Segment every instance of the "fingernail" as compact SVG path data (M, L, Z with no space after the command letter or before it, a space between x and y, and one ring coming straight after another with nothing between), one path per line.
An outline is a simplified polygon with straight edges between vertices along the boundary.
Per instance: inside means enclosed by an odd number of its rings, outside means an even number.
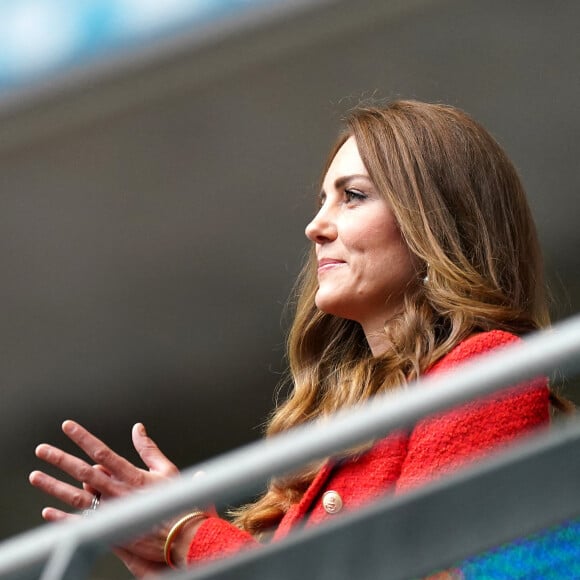
M142 436L146 436L146 430L143 424L142 423L138 423L137 426L138 433Z

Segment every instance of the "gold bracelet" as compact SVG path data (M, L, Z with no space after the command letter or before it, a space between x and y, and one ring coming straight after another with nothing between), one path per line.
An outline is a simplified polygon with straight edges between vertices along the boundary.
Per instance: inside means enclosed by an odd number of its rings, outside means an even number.
M177 567L173 562L171 558L171 547L177 535L186 524L198 518L203 519L207 517L207 514L200 510L196 510L179 519L171 528L167 536L164 547L164 558L167 565L173 569L177 569Z

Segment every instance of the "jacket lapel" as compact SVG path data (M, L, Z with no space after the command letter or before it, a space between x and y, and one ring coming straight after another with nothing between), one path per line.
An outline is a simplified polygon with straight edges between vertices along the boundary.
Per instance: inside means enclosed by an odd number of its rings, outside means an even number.
M291 507L281 521L274 535L273 540L278 540L286 536L297 523L305 517L313 505L331 474L335 466L334 461L328 460L323 466L314 479L304 494L300 502Z

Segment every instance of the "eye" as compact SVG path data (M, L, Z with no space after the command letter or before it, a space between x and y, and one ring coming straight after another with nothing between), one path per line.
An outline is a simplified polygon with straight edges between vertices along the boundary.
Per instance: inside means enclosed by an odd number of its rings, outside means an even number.
M357 202L365 200L367 197L367 195L358 190L354 189L345 189L345 197L348 203L349 202Z

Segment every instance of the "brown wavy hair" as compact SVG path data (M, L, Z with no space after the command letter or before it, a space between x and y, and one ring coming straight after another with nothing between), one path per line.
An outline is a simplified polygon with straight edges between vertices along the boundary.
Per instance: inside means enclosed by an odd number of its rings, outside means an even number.
M287 343L291 392L287 400L276 409L267 428L268 437L308 421L315 420L413 380L470 334L498 328L521 335L549 324L541 253L535 227L522 183L512 162L491 135L465 112L450 106L412 101L396 101L381 107L358 107L346 117L345 129L332 149L324 173L346 139L353 135L372 182L391 206L405 241L419 264L417 282L408 288L401 313L384 323L387 351L374 358L359 324L320 311L313 302L317 290L316 259L312 250L295 286L293 305L296 312ZM265 494L254 503L237 510L235 521L240 527L258 536L275 527L291 505L298 501L320 467L318 463L286 477L274 479Z

